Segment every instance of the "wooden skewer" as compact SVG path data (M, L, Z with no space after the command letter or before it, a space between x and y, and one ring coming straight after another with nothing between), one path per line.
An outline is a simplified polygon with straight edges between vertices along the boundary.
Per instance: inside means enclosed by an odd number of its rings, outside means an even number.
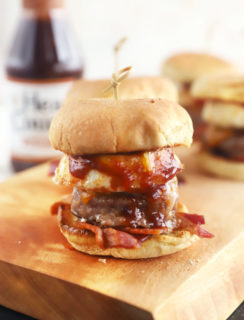
M114 89L114 97L117 101L118 99L118 88L122 81L128 77L132 69L132 66L128 66L128 67L122 69L112 74L111 84L105 89L103 93L105 94L111 90L112 89Z
M119 68L119 53L122 47L126 42L127 41L127 37L122 37L124 38L120 39L114 47L114 52L115 64L114 69L115 67L115 73L118 72Z

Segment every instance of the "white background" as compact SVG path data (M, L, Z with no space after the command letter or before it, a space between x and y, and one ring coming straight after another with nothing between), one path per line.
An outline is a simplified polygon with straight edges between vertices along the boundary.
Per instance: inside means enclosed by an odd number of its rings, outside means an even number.
M134 65L134 75L148 75L159 74L162 61L168 56L176 52L192 50L210 52L227 59L238 65L243 69L244 65L244 0L66 0L67 11L85 60L85 78L94 78L110 77L114 64L112 47L122 37L126 35L129 39L121 53L121 66ZM3 66L13 32L17 25L20 12L21 0L0 0L0 53L1 79L3 79ZM8 153L8 147L6 113L6 106L2 103L0 110L0 142L1 146L0 179L8 175L7 165ZM1 80L0 101L3 101L4 85Z
M113 56L112 49L117 40L125 35L130 39L121 54L121 62L126 65L130 64L134 65L135 74L157 74L163 59L174 52L188 50L208 51L226 58L244 67L244 0L239 0L65 0L68 14L78 41L82 48L86 64L86 77L92 78L99 77L107 77L111 74L113 67ZM4 60L11 37L19 18L21 0L0 0L0 28L1 32L0 43L0 60Z

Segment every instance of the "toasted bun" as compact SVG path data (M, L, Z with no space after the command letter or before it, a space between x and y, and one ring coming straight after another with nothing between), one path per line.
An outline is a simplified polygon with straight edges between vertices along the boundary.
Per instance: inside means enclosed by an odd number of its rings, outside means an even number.
M191 82L200 77L204 75L210 75L222 73L236 73L237 71L235 67L231 64L217 57L211 55L200 53L181 53L173 56L166 60L163 66L163 75L167 76L173 80L181 83L186 82Z
M75 233L71 231L61 223L62 217L59 220L59 226L62 233L70 244L77 250L91 255L112 256L116 258L133 259L141 259L157 257L166 255L174 253L183 249L191 245L195 241L199 239L198 235L194 235L187 231L178 231L165 235L156 236L154 235L149 239L142 243L140 248L133 249L119 248L114 248L102 249L96 244L95 236L86 234L87 235ZM179 211L183 211L187 212L185 206L179 204Z
M161 77L139 77L137 78L132 78L126 79L121 82L119 89L119 95L120 99L131 99L154 98L160 98L168 100L178 102L178 92L176 86L169 80L165 78ZM104 95L104 89L110 85L110 80L100 80L92 81L82 80L78 80L74 82L74 83L68 94L68 99L77 99L100 98L113 98L113 90L110 91Z
M218 157L205 151L202 151L199 155L199 161L202 168L206 171L212 174L220 177L232 179L237 180L244 181L244 162L239 162L233 161L220 157Z
M131 100L97 99L93 99L83 100L77 99L75 100L66 100L62 107L55 116L52 122L49 133L50 141L53 147L66 153L74 155L106 153L130 152L134 151L151 150L162 147L179 145L190 146L192 139L193 128L191 119L187 112L176 103L159 99L155 100L151 99Z
M212 77L203 77L196 81L193 85L191 89L191 93L195 98L202 99L215 99L225 101L230 101L240 103L244 103L244 76L238 75L219 75Z
M226 102L208 101L204 106L202 115L204 120L208 123L209 123L222 128L234 128L239 129L244 128L244 109L243 105L237 104L238 103Z

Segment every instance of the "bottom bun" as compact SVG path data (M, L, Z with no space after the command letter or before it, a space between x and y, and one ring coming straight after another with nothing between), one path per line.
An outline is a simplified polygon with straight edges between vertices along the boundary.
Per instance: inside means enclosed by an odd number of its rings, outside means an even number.
M171 254L181 250L191 245L195 241L199 239L198 236L187 231L182 230L173 232L168 234L160 235L154 235L149 239L143 242L139 248L132 249L120 248L111 248L103 249L96 244L95 236L89 234L85 234L73 233L62 225L62 217L60 217L59 222L59 226L62 233L70 244L77 250L91 255L107 256L111 256L116 258L131 259L142 259L149 258L158 257ZM186 207L180 204L178 206L178 211L187 212Z
M218 176L221 177L237 180L244 181L244 162L231 161L222 157L219 157L208 152L204 151L202 151L199 155L199 161L202 168L208 172Z

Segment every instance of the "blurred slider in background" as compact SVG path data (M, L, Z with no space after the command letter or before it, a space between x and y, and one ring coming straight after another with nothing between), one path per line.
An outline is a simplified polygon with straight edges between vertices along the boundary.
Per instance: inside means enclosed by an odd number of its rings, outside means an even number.
M162 72L164 76L168 77L174 81L177 86L179 90L179 104L186 108L192 118L194 126L194 136L197 140L201 136L203 131L204 131L204 127L201 116L202 106L203 105L201 100L195 100L192 96L190 91L192 83L199 78L203 76L212 76L220 74L235 74L239 72L232 64L217 57L208 54L200 53L180 53L182 54L177 54L170 57L164 62Z
M203 144L200 156L200 164L206 171L219 176L244 181L244 77L240 75L225 76L224 75L212 77L204 77L195 82L192 87L191 92L192 96L196 99L200 99L204 102L203 111L203 120L208 124L203 138Z
M120 84L119 89L119 99L127 99L160 98L165 99L176 102L178 101L178 92L176 87L171 80L161 77L137 77L133 78L126 79ZM72 87L69 92L69 99L74 99L75 101L78 97L80 99L101 98L113 98L113 94L112 90L111 90L104 94L104 90L110 85L111 81L107 79L105 80L81 80L75 81Z
M60 107L62 102L74 79L81 78L83 71L83 66L79 51L66 18L63 0L22 0L22 15L15 34L6 64L7 84L7 101L10 112L11 136L11 161L15 171L19 171L53 158L58 155L50 146L48 138L48 132L51 120L56 112Z

